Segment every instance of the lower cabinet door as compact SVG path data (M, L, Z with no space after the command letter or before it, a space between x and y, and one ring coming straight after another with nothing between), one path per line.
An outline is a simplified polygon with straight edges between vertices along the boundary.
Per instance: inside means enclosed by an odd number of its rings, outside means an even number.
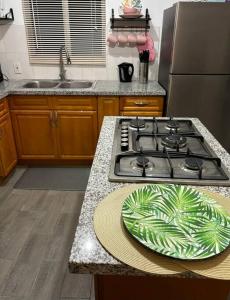
M4 116L0 118L0 176L2 177L6 177L17 163L17 155L14 140L12 129L12 127L9 113L8 113L4 115Z
M58 144L59 156L62 159L87 160L91 160L93 159L97 141L97 115L96 111L56 111L56 128Z
M55 121L53 117L53 111L46 110L42 111L20 110L11 111L12 120L15 136L17 150L19 159L27 160L46 159L53 159L57 157L57 146L55 132Z

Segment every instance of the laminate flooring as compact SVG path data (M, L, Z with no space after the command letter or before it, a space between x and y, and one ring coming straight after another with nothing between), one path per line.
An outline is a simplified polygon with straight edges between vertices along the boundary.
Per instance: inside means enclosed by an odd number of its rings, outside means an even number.
M26 169L18 168L6 183L0 184L0 300L81 300L85 299L94 300L93 283L92 276L87 274L70 274L68 270L68 260L81 207L84 195L84 191L80 192L76 191L28 190L22 190L12 189L15 183Z

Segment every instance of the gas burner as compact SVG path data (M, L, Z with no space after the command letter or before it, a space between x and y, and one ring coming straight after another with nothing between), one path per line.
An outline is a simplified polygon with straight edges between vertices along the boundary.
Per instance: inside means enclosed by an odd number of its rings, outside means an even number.
M189 157L190 158L186 158L185 161L185 167L190 170L197 171L199 171L201 168L203 164L203 160L199 158Z
M144 167L142 166L146 167L148 165L149 161L149 159L143 156L139 156L138 158L137 156L136 162L137 160L137 165L141 167Z
M147 157L142 156L138 156L138 157L130 162L130 164L133 170L138 171L142 171L143 169L143 167L148 170L151 171L153 170L154 166L155 165L151 162L150 161Z
M144 128L145 126L145 121L137 118L135 120L131 120L130 125L130 127L135 129L140 128Z
M187 139L185 137L178 134L171 134L162 137L162 145L163 145L170 148L178 148L176 147L182 148L187 145L186 144Z
M171 130L178 130L180 127L180 125L178 121L170 119L167 123L166 127Z

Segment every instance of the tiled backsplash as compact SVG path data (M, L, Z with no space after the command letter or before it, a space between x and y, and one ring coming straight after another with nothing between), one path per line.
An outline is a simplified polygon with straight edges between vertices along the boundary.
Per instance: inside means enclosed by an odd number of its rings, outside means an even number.
M44 65L30 64L29 60L26 40L25 29L23 25L12 25L0 27L2 36L0 46L0 59L3 72L10 78L14 78L18 79L25 78L48 78L57 79L59 72L58 65ZM136 47L134 48L127 47L123 48L118 47L114 48L107 47L107 61L106 66L91 66L71 65L66 67L67 71L67 78L78 79L110 79L108 80L118 79L118 70L117 65L122 62L127 61L133 63L135 68L134 78L137 77L138 71L138 52ZM150 78L155 79L158 61L156 60L150 68ZM21 64L22 74L15 74L13 64L18 62ZM157 52L159 43L155 41L155 45ZM159 36L159 27L157 35Z
M23 22L21 4L20 6L21 0L8 0L8 7L13 7L15 11L15 22L10 25L0 26L0 61L3 71L10 79L35 78L46 78L57 79L59 72L58 65L44 65L30 64L28 54L25 29ZM73 65L67 66L67 78L76 79L105 79L114 80L118 79L118 70L117 65L122 62L130 62L134 64L135 71L134 74L134 80L138 75L138 67L139 61L137 48L131 48L127 47L123 48L118 47L112 48L107 48L107 61L106 66L89 66ZM151 31L154 39L157 56L155 62L151 64L149 77L152 81L157 78L159 51L159 45L162 19L163 15L162 13L164 8L171 6L174 1L170 0L142 0L143 4L149 9L153 25ZM107 0L107 26L109 32L109 20L111 11L111 7L118 7L118 2L114 0ZM14 63L19 63L21 64L22 74L15 74L14 69Z

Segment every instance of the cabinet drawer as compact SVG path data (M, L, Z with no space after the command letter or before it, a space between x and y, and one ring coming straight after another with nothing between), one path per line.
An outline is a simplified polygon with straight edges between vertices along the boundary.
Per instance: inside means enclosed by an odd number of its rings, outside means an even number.
M97 98L93 96L55 96L53 104L54 105L54 109L61 110L69 110L88 111L96 111L97 109Z
M43 96L31 95L29 96L21 95L10 96L9 99L9 101L10 109L15 110L28 110L26 109L33 110L37 110L35 109L41 110L48 109L52 107L49 97Z
M163 109L163 97L143 97L141 96L129 97L124 96L126 97L120 97L120 110L123 111L162 111Z
M4 115L8 112L8 107L7 100L1 100L0 103L0 117Z
M135 116L152 117L160 117L162 116L162 112L160 111L121 111L120 114L122 116Z

